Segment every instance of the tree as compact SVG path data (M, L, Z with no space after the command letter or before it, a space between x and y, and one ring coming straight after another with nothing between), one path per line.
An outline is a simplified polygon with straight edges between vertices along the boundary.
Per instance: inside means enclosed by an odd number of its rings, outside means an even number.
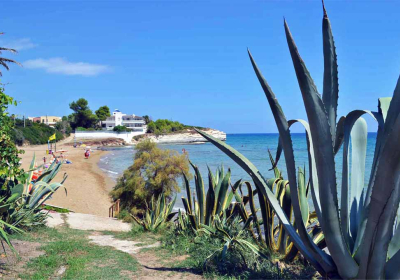
M189 167L187 155L178 153L177 151L160 149L155 143L149 140L145 140L138 143L135 148L136 152L134 158L134 164L125 170L123 176L118 179L117 184L111 194L114 200L120 199L122 208L131 212L132 214L140 216L144 211L152 196L157 197L162 193L170 199L175 193L180 191L178 179L182 177L182 172L189 176Z
M65 134L69 135L72 131L72 129L69 122L65 119L64 121L64 116L62 120L62 121L57 122L55 125L55 127L56 129L64 134Z
M20 159L18 155L24 152L22 150L18 150L15 144L12 140L13 128L14 127L13 122L9 116L7 110L10 105L17 105L16 101L11 97L4 93L4 88L0 86L0 189L6 189L10 187L9 185L16 181L16 178L23 175L23 171L20 167Z
M106 120L108 116L109 118L111 115L109 107L105 105L106 106L101 106L97 111L96 109L95 113L97 117L100 121L102 127L102 121Z
M152 120L152 118L150 116L146 115L143 116L143 117L146 125L150 123Z
M152 120L147 126L147 133L155 133L157 129L157 128L154 122Z
M101 106L97 111L96 109L95 113L99 120L102 121L106 120L106 118L111 116L110 110L108 106L104 105L106 106Z
M74 113L73 113L68 117L71 123L71 127L74 129L78 127L91 128L96 127L98 120L97 116L91 111L88 105L88 101L84 98L80 98L75 102L70 103L70 109L74 111Z
M0 65L1 65L8 70L9 70L9 66L8 65L9 63L13 63L21 66L22 65L18 62L14 60L2 57L0 57ZM3 51L8 51L12 53L16 53L18 52L14 49L10 48L0 47L0 53L1 55ZM2 72L0 70L0 76L2 76ZM0 35L3 35L5 33L0 33Z

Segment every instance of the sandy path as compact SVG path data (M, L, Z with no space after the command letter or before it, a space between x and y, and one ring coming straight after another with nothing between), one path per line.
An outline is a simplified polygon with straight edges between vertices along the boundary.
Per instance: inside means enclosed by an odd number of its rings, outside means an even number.
M57 144L57 150L63 149L69 151L65 154L73 164L64 164L53 182L59 182L65 172L69 175L64 185L67 189L68 194L66 197L64 189L59 189L48 202L50 204L64 207L76 212L88 214L92 214L102 216L108 216L108 210L111 205L111 201L109 196L109 192L115 184L111 178L107 177L97 165L101 157L107 153L106 151L94 150L89 159L84 159L84 152L83 148L73 148L73 146L62 145L73 141L73 135ZM35 152L38 166L43 163L43 158L46 154L47 145L40 145L36 146L31 146L23 147L25 154L21 155L23 168L28 169L28 168ZM48 161L51 156L47 156Z

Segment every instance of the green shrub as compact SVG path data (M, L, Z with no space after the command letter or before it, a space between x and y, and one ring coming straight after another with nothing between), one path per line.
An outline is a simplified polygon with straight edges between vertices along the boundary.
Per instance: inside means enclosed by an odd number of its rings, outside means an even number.
M189 126L184 125L176 121L172 121L165 119L159 119L155 121L150 121L147 126L147 132L150 133L155 133L156 135L163 134L167 134L173 132L178 132L183 130L187 128L189 128Z
M306 267L298 262L283 268L266 259L260 257L245 248L237 247L232 250L228 250L225 258L221 261L220 255L216 254L206 262L205 261L208 257L221 248L226 243L222 238L205 234L196 234L192 231L187 231L183 234L174 227L170 227L161 237L162 249L167 251L173 256L178 256L189 255L186 259L179 263L174 264L176 268L188 268L193 270L197 273L205 275L208 278L214 278L255 279L311 279L315 272L313 268L309 266ZM241 224L233 224L229 229L229 234L234 235L240 230ZM253 240L248 235L244 237L250 242Z
M182 171L189 177L189 166L186 155L180 155L178 152L170 150L163 150L157 147L156 143L146 140L139 143L135 146L136 151L133 165L129 167L119 179L111 194L114 200L120 199L121 209L124 209L141 218L152 197L158 197L163 193L170 200L172 195L180 190L178 183L178 179L182 177Z
M115 126L113 129L113 131L118 132L125 132L129 130L126 126L117 125L119 126Z
M58 141L64 139L64 135L59 131L45 124L41 123L32 123L32 126L21 127L19 126L14 129L13 139L17 144L21 145L23 143L20 141L25 141L33 145L46 144L50 136L56 133L56 140Z
M83 127L78 127L77 126L76 131L86 131L87 129Z

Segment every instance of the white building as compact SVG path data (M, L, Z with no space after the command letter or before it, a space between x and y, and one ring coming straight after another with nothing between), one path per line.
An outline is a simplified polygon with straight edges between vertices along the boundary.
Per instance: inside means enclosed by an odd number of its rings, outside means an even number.
M102 123L102 128L105 130L112 130L116 126L125 126L129 129L135 132L141 132L146 133L147 127L144 118L139 116L135 116L134 114L130 115L128 115L124 114L117 109L116 109L111 117L109 117L104 121Z

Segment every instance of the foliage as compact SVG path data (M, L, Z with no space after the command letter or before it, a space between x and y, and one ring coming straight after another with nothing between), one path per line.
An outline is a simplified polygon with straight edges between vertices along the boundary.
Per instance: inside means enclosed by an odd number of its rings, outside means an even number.
M62 133L68 136L69 136L72 131L72 128L69 122L70 121L64 120L64 116L63 119L55 124L55 128Z
M14 60L2 57L0 57L0 65L4 67L7 70L9 70L9 66L8 65L9 63L13 63L21 66L22 65L18 62ZM1 55L3 51L8 51L12 53L16 53L18 52L14 49L10 48L0 47L0 53ZM0 31L0 35L2 35L5 33L1 32ZM2 72L0 70L0 76L2 76Z
M23 175L23 171L20 167L20 159L18 155L24 152L22 150L18 150L13 141L12 140L13 127L13 123L8 114L7 108L11 105L17 105L17 102L13 98L9 96L4 93L4 88L0 86L0 189L7 189L8 182L14 183L17 181L18 177Z
M323 28L324 64L324 84L322 100L298 51L285 21L285 29L289 47L308 118L308 122L301 120L287 121L277 99L249 53L253 67L266 95L277 125L280 137L277 158L284 152L294 216L296 221L295 225L291 224L277 200L254 165L238 152L226 144L200 131L199 132L239 164L253 179L259 192L263 194L273 208L291 239L307 260L324 276L337 276L348 279L382 278L395 279L400 278L400 228L398 224L398 212L400 196L400 159L400 148L398 141L400 134L400 78L397 84L392 98L379 98L379 111L356 110L337 120L338 80L335 48L329 20L324 9ZM321 225L329 254L318 247L309 236L302 218L304 212L301 208L297 186L296 170L289 127L297 121L304 126L307 134L309 159L309 174L313 203ZM366 113L379 123L373 162L368 187L364 189L364 182L367 129L365 120L361 116ZM343 170L336 170L334 159L343 144ZM336 172L342 172L341 200L339 208ZM351 155L352 164L348 161ZM349 148L351 138L352 149Z
M56 140L59 141L65 138L62 131L58 130L47 125L43 123L27 122L25 128L21 122L17 122L17 125L12 132L12 137L15 142L19 145L21 145L27 142L32 145L46 144L50 136L56 133ZM65 132L70 131L70 127L68 131L67 128ZM57 127L58 122L55 126Z
M95 111L95 113L97 117L100 121L103 121L107 119L107 117L110 117L111 115L109 107L105 105L106 106L103 106L99 107L99 109Z
M203 179L197 166L190 162L191 165L195 172L196 200L192 196L188 178L184 174L184 185L186 190L187 198L182 197L183 204L187 215L193 229L196 230L200 229L202 225L213 226L215 217L221 216L225 213L229 218L234 214L236 214L235 209L236 204L231 202L234 196L233 191L229 191L231 173L229 169L225 175L223 166L217 170L214 176L210 169L208 171L208 177L209 185L207 195L205 192ZM241 179L234 184L236 186L241 184Z
M71 127L74 129L78 127L81 127L88 128L97 126L98 118L90 109L88 105L88 101L83 98L81 98L69 104L70 108L73 112L69 117L71 123Z
M306 267L297 263L293 263L289 266L279 267L268 259L259 256L252 251L248 247L235 246L226 252L224 259L221 259L221 254L215 254L205 262L207 258L226 244L222 233L212 234L207 234L203 232L195 232L191 230L187 230L183 233L176 227L169 229L161 236L162 248L159 249L161 254L166 251L168 255L173 255L171 257L189 255L183 261L175 263L175 269L188 268L193 269L195 273L203 274L205 278L218 279L311 279L314 272L312 267ZM238 219L233 223L231 223L226 226L221 226L231 237L236 235L244 228ZM246 230L242 234L242 238L251 244L255 245L252 238Z
M114 127L113 130L113 131L118 132L125 132L130 130L125 126L118 125Z
M50 183L58 173L63 163L57 163L54 161L47 169L43 169L43 171L36 180L32 180L34 173L39 171L35 167L36 157L34 156L31 163L29 171L26 175L26 183L20 183L11 188L9 198L0 202L0 206L2 219L13 226L24 227L30 227L38 225L43 225L47 216L42 210L42 204L46 202L62 185L67 178L67 174L64 174L62 182L58 183Z
M172 212L176 200L176 196L172 201L168 203L163 193L156 200L152 197L150 202L146 210L143 218L141 219L132 215L132 217L136 223L143 227L144 231L151 231L153 232L161 228L175 216L177 212Z
M146 126L147 125L151 122L149 121L152 121L151 117L147 115L144 115L143 118L145 122Z
M176 121L172 121L165 119L159 119L155 121L150 121L147 125L147 132L150 133L161 134L165 134L173 132L177 132L182 130L186 128L185 125L182 124Z
M249 182L245 182L247 189L248 198L250 206L250 213L247 211L241 211L244 220L251 218L257 217L257 210L254 200L254 196L258 193L258 199L262 220L260 221L254 219L254 223L250 226L251 232L256 231L258 235L253 235L257 241L257 243L260 247L280 254L285 262L290 262L294 260L298 252L297 248L293 244L284 228L284 226L280 220L276 219L276 213L262 194L253 191ZM310 184L306 180L305 169L299 167L298 172L298 186L300 205L302 212L302 219L309 234L316 244L322 248L325 246L324 239L321 228L318 221L316 211L310 213L308 198ZM276 177L266 180L267 185L277 199L280 206L290 222L294 226L294 220L292 216L293 208L291 200L289 182L283 178L281 171L277 168L270 152L269 153L270 160ZM239 196L237 191L235 191L236 201L241 202L242 198ZM242 185L239 185L240 193L243 193L241 189ZM244 204L240 209L245 209Z
M218 234L223 241L225 242L223 246L218 249L205 259L205 264L216 255L220 253L219 261L223 262L225 259L229 251L236 250L239 248L245 250L250 250L255 254L259 256L267 259L269 258L263 251L259 246L253 244L245 239L244 236L254 217L247 219L241 230L234 234L229 234L228 229L232 227L232 225L239 224L239 218L238 216L234 218L233 222L228 225L220 221L217 217L216 230L210 228L209 234ZM246 267L247 267L246 259L239 249L238 252L241 257ZM225 224L225 228L221 227Z
M176 151L160 149L155 143L148 140L138 143L135 147L136 152L133 165L129 167L119 179L111 194L114 200L121 199L121 208L129 210L134 215L142 216L146 208L146 202L149 203L152 197L158 197L163 193L169 200L174 193L179 191L178 179L182 177L182 172L189 176L189 168L186 155L179 155Z

